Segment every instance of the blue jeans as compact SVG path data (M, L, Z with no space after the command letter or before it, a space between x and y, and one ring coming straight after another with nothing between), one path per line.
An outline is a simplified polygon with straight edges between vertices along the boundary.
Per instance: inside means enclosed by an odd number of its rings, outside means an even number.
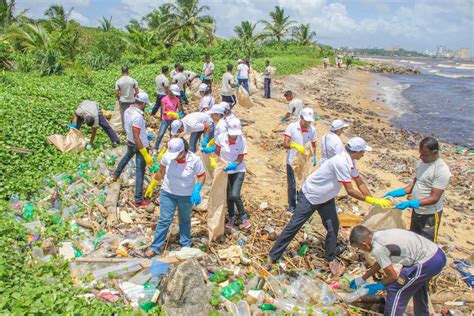
M183 103L187 105L189 104L189 102L186 95L185 91L180 91L180 97L179 97L181 101L181 104L183 104Z
M163 110L161 106L163 104L161 103L162 99L167 95L163 94L157 94L157 97L156 102L152 110L151 115L155 115L160 108L160 117L161 119L162 115Z
M189 145L189 150L194 153L195 153L197 149L197 145L200 139L203 134L203 131L198 131L200 132L192 132L190 136ZM210 133L209 140L210 142L213 138L214 132L214 123L211 123L210 129Z
M244 89L250 94L249 90L248 79L238 79L238 84L243 85Z
M169 128L171 131L171 125L173 121L174 120L162 120L160 126L160 127L155 145L154 144L154 149L156 150L158 149L166 131Z
M270 98L270 91L271 91L270 87L271 83L271 79L269 78L264 78L264 97L266 98Z
M143 186L145 170L146 166L146 162L143 156L139 151L134 144L129 143L127 146L127 151L124 156L120 161L118 165L116 170L114 171L114 175L118 178L130 160L135 156L136 161L135 184L135 194L134 198L137 203L143 201Z
M190 196L180 196L169 193L165 191L161 190L160 195L160 215L151 247L154 251L158 253L165 242L170 225L172 222L177 207L178 213L180 237L180 242L183 247L192 247L191 238L191 219L192 205Z

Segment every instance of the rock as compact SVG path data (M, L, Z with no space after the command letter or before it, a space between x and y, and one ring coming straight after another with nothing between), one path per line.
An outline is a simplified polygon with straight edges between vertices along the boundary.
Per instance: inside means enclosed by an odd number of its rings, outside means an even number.
M187 260L193 258L201 257L205 255L206 254L199 249L198 248L182 247L181 250L177 251L170 251L169 256L173 257L173 256L180 260Z
M205 277L200 265L196 260L192 259L179 264L163 281L161 288L162 290L159 298L159 302L162 306L165 315L207 315L211 311L210 298L210 293L206 283Z

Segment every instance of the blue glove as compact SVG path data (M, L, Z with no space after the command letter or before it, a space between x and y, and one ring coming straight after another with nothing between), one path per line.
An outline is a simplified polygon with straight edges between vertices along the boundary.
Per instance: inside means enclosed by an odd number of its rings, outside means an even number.
M383 291L386 289L384 285L380 282L382 281L378 281L377 283L373 284L369 284L364 286L365 289L366 287L369 291L368 290L368 295L374 295L379 291Z
M282 116L281 118L280 116L280 119L283 123L286 119L286 116Z
M77 128L77 124L76 123L72 123L72 124L67 125L68 130L69 129L73 128Z
M239 83L236 84L236 89L240 89L239 88L241 84Z
M351 281L349 285L351 289L356 289L362 285L366 283L366 281L361 277L357 277Z
M202 152L206 154L208 154L212 153L216 151L216 146L214 145L210 147L208 147L202 148L201 151Z
M420 207L420 203L419 200L408 200L410 201L405 201L400 203L395 206L398 209L403 210L407 208L418 208Z
M193 205L199 205L201 202L201 198L200 193L202 186L203 185L199 182L197 182L194 187L191 197L191 201Z
M231 171L233 170L236 170L238 166L238 163L237 162L233 162L229 164L224 168L225 173L226 172Z
M150 141L153 141L154 140L154 136L153 135L148 133L147 135L147 139Z
M313 156L313 166L315 167L317 164L317 160L316 156Z
M205 75L201 75L200 78L201 81L205 79L207 77Z
M184 113L182 112L177 112L178 116L181 118L185 117L184 116Z
M390 191L383 196L385 198L391 196L389 197L394 197L394 198L398 197L402 197L406 195L404 188L400 188L395 190Z
M209 136L205 135L204 135L202 143L201 141L201 146L202 148L206 147L209 141Z

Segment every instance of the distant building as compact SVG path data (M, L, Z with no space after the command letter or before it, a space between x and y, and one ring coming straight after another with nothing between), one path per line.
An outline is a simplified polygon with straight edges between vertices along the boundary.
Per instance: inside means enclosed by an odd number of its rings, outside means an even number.
M436 56L439 57L446 57L444 56L446 52L446 46L442 45L439 45L436 52Z
M457 50L455 54L455 57L461 59L469 59L471 56L469 48L462 48L458 50Z
M400 46L396 45L395 46L391 48L387 48L386 51L393 51L391 52L395 51L399 51L400 50Z

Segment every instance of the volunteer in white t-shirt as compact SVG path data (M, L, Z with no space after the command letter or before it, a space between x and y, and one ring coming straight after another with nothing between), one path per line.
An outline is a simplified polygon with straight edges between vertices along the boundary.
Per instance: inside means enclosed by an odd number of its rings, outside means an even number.
M303 185L302 189L299 193L296 209L291 219L275 243L269 254L271 263L275 263L280 258L287 247L296 235L300 229L311 217L314 212L318 211L323 224L327 231L325 245L325 257L328 262L330 267L334 274L338 274L340 269L340 265L336 258L341 253L345 250L346 246L342 244L338 246L337 241L339 226L339 222L336 209L335 198L338 193L343 186L346 190L347 194L359 200L385 208L391 206L391 202L385 199L378 199L371 197L371 194L366 185L359 176L356 164L356 160L361 159L366 151L372 150L361 137L354 137L347 143L345 151L329 159L307 178ZM358 191L352 185L352 179L357 184Z
M146 206L150 204L150 202L143 199L143 184L146 165L153 165L153 160L147 150L149 146L146 129L146 123L143 111L146 105L151 105L148 95L144 92L140 92L135 99L135 104L128 108L125 112L125 129L127 141L127 150L124 156L120 161L114 173L112 180L116 181L130 160L135 156L136 165L135 180L135 206L140 207Z
M244 158L247 153L246 141L242 133L242 128L240 120L236 118L229 120L227 127L228 131L217 136L215 140L216 153L226 164L224 170L227 174L228 178L227 187L228 220L225 227L234 227L236 222L235 209L236 207L242 221L242 227L246 229L250 228L251 224L244 207L241 195L241 190L245 177L246 170Z
M160 252L166 241L167 234L175 212L178 208L178 213L180 237L180 244L184 247L192 247L191 238L191 215L193 205L199 205L201 201L200 191L205 180L205 170L202 162L198 156L188 150L188 144L181 138L173 138L168 143L168 148L160 163L161 169L156 173L147 190L146 196L151 197L155 186L162 180L159 200L160 202L160 215L151 247L146 251L145 256L150 257L154 256Z
M244 89L250 94L248 82L249 80L249 67L246 61L241 59L238 60L237 72L236 76L238 81L237 88L241 85L243 85Z
M170 83L167 77L168 71L168 66L164 66L163 65L161 74L159 75L155 78L156 88L156 93L157 97L156 102L152 110L151 115L155 115L160 108L162 104L161 105L161 100L167 95L169 87L170 87ZM162 111L160 116L161 117L162 115Z
M410 230L425 237L431 241L436 242L442 214L442 210L445 197L445 191L448 187L451 174L448 166L439 156L439 144L437 140L431 137L426 137L420 142L419 147L420 160L417 164L416 169L416 176L408 186L388 192L385 196L390 196L396 198L411 194L411 200L402 202L396 205L396 208L403 210L407 208L412 208Z
M84 122L92 128L90 140L86 147L86 150L90 150L95 139L97 130L99 126L105 131L109 138L112 142L113 147L117 146L120 142L119 138L115 132L110 126L106 118L105 118L100 110L99 106L96 102L88 100L83 100L74 113L72 123L68 125L68 128L73 128L80 129Z
M353 228L350 235L350 245L370 253L375 258L376 262L364 275L351 281L350 287L355 289L361 286L368 290L367 295L374 295L380 291L387 291L387 297L385 303L384 315L404 315L407 304L413 298L413 315L430 315L428 292L430 281L441 272L446 264L446 257L443 251L434 243L418 234L401 229L391 229L374 232L361 225ZM367 280L381 269L385 272L383 279L371 284L365 284ZM394 268L393 264L399 264L403 266L399 275Z
M329 65L329 59L326 55L323 59L323 63L325 70Z
M330 130L327 134L322 137L321 142L321 165L328 159L344 151L344 145L340 137L344 131L348 126L345 122L339 119L337 119L332 122Z
M139 92L138 84L136 80L129 76L129 71L128 67L124 66L121 70L122 70L122 76L116 81L115 86L115 94L119 102L120 106L120 111L123 129L125 129L124 124L124 112L135 102L135 98Z
M200 112L194 112L185 116L181 121L183 124L183 128L185 133L190 133L190 152L196 152L198 142L202 134L212 135L211 131L213 127L213 121L211 117L208 113Z
M223 75L222 79L221 92L222 101L225 102L229 103L232 108L236 103L237 102L233 90L236 86L236 83L234 77L232 73L233 69L233 65L229 64L227 66L227 72Z
M310 108L305 108L301 113L300 119L298 122L290 123L283 134L284 138L283 147L288 149L286 164L288 193L288 211L293 213L296 207L297 192L295 174L292 164L295 159L298 152L305 155L306 151L305 147L309 143L311 143L311 147L313 159L313 165L316 166L316 146L317 138L316 129L311 124L314 120L314 111Z
M284 96L289 103L288 110L286 114L280 118L282 122L289 121L290 123L299 121L300 116L302 111L304 107L303 101L297 98L294 98L292 91L285 91Z
M264 98L266 98L270 99L271 86L271 82L273 75L273 70L271 66L270 67L270 62L271 61L267 60L265 62L265 69L263 73L262 74L264 78Z
M215 103L215 99L211 94L208 85L203 83L199 85L198 89L199 95L200 93L201 99L199 105L199 111L201 112L205 112L212 108L212 107Z
M206 55L205 58L205 62L202 68L201 76L200 78L202 82L208 85L210 91L212 92L212 84L215 67L215 66L211 61L210 55Z

